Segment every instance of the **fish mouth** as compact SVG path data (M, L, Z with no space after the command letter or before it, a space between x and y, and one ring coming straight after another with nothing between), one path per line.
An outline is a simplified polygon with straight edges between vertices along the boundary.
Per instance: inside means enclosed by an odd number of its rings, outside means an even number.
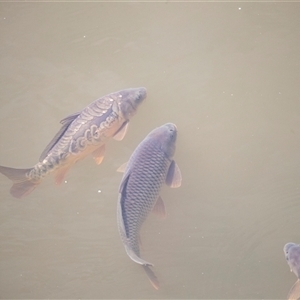
M126 118L128 119L134 115L135 114L138 107L143 101L146 97L147 96L147 92L145 88L141 87L143 88L132 88L127 95L126 94L127 99L125 98L123 104L121 100L120 107L121 105L121 110Z
M135 89L137 90L137 95L134 101L135 104L140 104L147 96L147 92L146 88L143 87Z
M136 112L138 107L143 101L146 97L147 93L145 88L141 87L142 88L131 88L124 90L120 92L120 95L118 95L118 99L117 104L119 111L122 115L124 119L129 120Z
M162 125L166 127L171 131L177 132L177 126L173 123L167 123L164 125Z
M139 93L140 95L144 100L147 96L147 92L146 88L142 87L138 89L140 90Z

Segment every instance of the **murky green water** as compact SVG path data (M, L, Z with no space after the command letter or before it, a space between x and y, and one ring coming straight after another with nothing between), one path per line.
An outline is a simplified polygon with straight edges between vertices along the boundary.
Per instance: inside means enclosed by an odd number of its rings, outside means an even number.
M11 183L4 176L0 176L0 291L1 298L177 298L223 299L284 299L296 278L289 270L282 249L286 242L300 243L300 155L299 51L300 5L296 3L173 3L167 1L163 3L0 3L1 64L0 133L0 164L20 168L33 167L44 148L60 127L59 121L66 116L81 109L102 95L125 88L143 86L148 89L148 97L132 120L127 136L122 142L112 141L108 144L104 162L98 167L90 157L80 162L68 173L65 184L56 188L51 176L26 198L18 201L9 194ZM151 215L142 229L143 257L155 264L154 270L160 281L161 289L155 292L142 270L127 257L117 230L116 211L118 188L122 175L114 170L126 161L139 142L154 128L168 122L175 122L179 131L175 158L182 171L183 183L179 189L164 188L162 192L168 215L164 222Z

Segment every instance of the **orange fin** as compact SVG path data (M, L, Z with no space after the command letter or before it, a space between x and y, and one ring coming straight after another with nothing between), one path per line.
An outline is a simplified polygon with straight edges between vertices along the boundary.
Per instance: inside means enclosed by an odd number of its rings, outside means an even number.
M14 183L10 190L11 195L15 197L16 198L20 198L24 197L28 195L36 188L38 184L31 181L26 181L22 182Z
M67 166L59 168L56 172L55 175L55 183L58 185L60 185L63 181L68 170L69 170L70 166L71 165L67 165Z
M175 162L174 160L173 160L169 168L168 173L166 179L166 184L172 188L176 188L181 186L182 179L181 172L178 166Z
M153 212L159 217L163 219L166 217L166 213L164 203L161 197L159 196L153 208Z
M300 299L300 279L298 279L292 287L290 291L289 292L288 296L288 300L296 300Z
M0 173L1 173L13 181L13 185L10 190L11 195L17 198L19 198L24 197L32 192L39 183L40 182L34 182L30 180L27 176L27 175L32 169L33 168L25 169L18 169L1 166L0 167Z
M153 287L157 290L159 289L159 283L158 279L154 273L150 268L149 266L145 265L143 265L143 267L149 280Z
M102 145L102 146L96 149L92 154L93 158L98 166L103 161L105 150L105 145Z
M124 173L128 164L128 162L124 163L117 169L117 173L118 172Z

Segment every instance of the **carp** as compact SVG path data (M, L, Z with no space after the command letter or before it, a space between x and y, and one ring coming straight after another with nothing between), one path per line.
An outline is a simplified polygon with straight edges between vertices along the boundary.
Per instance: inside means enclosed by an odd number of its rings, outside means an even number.
M63 180L66 173L73 164L91 154L98 165L102 162L105 150L105 143L111 138L118 140L122 140L126 133L130 118L135 114L138 107L146 97L147 93L145 88L140 88L131 88L112 93L102 97L96 100L79 112L72 114L61 120L62 127L50 142L42 153L37 164L31 168L25 169L18 169L0 166L0 172L13 181L13 185L10 190L12 196L19 198L24 197L33 191L41 182L44 177L55 171L55 183L60 184Z

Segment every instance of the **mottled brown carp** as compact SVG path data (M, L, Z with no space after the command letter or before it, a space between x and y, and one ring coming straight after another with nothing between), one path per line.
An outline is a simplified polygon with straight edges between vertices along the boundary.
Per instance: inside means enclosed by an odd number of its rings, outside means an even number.
M73 114L61 120L62 127L47 146L41 155L39 161L34 167L26 169L17 169L0 166L0 172L13 181L13 185L10 191L13 196L17 198L21 198L32 192L45 176L54 171L55 171L55 180L57 184L61 183L67 171L74 163L92 153L96 163L100 164L103 158L107 140L112 137L117 140L122 140L127 130L129 120L135 113L139 105L146 97L146 89L142 87L140 88L131 88L112 93L102 97L96 100L86 107L80 112Z
M127 164L120 167L118 171L125 171L119 189L119 195L117 209L117 215L119 232L127 253L130 258L135 262L142 265L148 277L154 288L158 289L159 285L158 280L149 266L153 266L152 263L146 261L140 257L139 240L139 236L140 228L150 212L153 211L164 217L165 213L164 203L159 195L161 187L165 183L169 186L175 188L181 186L181 173L178 166L173 159L177 135L177 129L174 124L168 123L151 131L134 151Z
M288 297L289 300L296 300L300 299L300 245L298 245L294 243L287 243L284 247L284 251L287 262L290 268L291 272L294 272L298 279L292 287L289 292Z

